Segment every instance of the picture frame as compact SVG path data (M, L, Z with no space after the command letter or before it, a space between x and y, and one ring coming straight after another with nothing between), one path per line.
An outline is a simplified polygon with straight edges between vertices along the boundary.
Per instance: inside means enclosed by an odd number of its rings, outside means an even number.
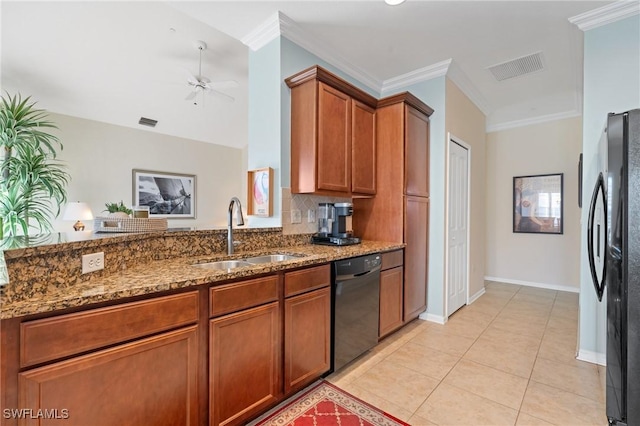
M196 217L196 176L191 174L183 174L148 170L132 169L133 191L133 206L149 206L149 218L186 219L192 219Z
M513 233L563 234L563 173L549 174L513 177Z
M248 171L247 188L248 186L247 199L247 211L248 215L264 217L269 217L273 215L273 169L269 167Z

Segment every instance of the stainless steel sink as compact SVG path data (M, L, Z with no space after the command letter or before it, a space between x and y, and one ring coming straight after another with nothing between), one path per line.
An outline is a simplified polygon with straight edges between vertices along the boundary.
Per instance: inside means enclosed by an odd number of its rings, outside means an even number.
M228 271L236 268L248 266L252 266L253 264L246 261L240 260L231 260L227 261L220 261L194 264L193 266L206 269L221 270L226 270Z
M271 255L267 255L252 257L243 260L251 264L258 264L276 262L280 262L295 259L300 257L296 256L284 254L273 254Z

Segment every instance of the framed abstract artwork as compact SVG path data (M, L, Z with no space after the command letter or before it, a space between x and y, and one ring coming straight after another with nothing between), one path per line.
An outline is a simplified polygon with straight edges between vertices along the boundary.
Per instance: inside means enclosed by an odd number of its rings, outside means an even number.
M268 217L273 215L273 204L272 200L273 188L273 168L261 168L263 169L252 170L248 172L248 177L247 182L248 186L247 203L248 201L247 211L248 215Z
M518 176L513 178L513 233L522 233L563 234L563 173L553 174L526 176Z

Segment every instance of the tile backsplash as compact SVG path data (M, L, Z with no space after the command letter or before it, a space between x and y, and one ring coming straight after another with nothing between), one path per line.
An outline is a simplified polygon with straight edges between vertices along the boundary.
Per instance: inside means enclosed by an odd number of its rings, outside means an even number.
M282 200L282 231L284 235L295 234L309 234L317 232L317 216L319 203L329 203L352 202L351 198L323 196L304 194L291 194L290 188L281 188ZM292 223L292 212L300 211L300 223ZM315 220L311 222L308 221L308 210L315 212L314 216Z

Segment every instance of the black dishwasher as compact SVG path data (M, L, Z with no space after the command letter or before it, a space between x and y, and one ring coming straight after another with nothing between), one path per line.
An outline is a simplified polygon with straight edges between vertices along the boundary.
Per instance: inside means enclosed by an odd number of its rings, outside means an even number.
M333 311L333 320L332 371L338 370L377 344L378 340L379 308L379 287L381 263L381 258L380 254L375 254L336 261L333 264L333 282L332 289Z

